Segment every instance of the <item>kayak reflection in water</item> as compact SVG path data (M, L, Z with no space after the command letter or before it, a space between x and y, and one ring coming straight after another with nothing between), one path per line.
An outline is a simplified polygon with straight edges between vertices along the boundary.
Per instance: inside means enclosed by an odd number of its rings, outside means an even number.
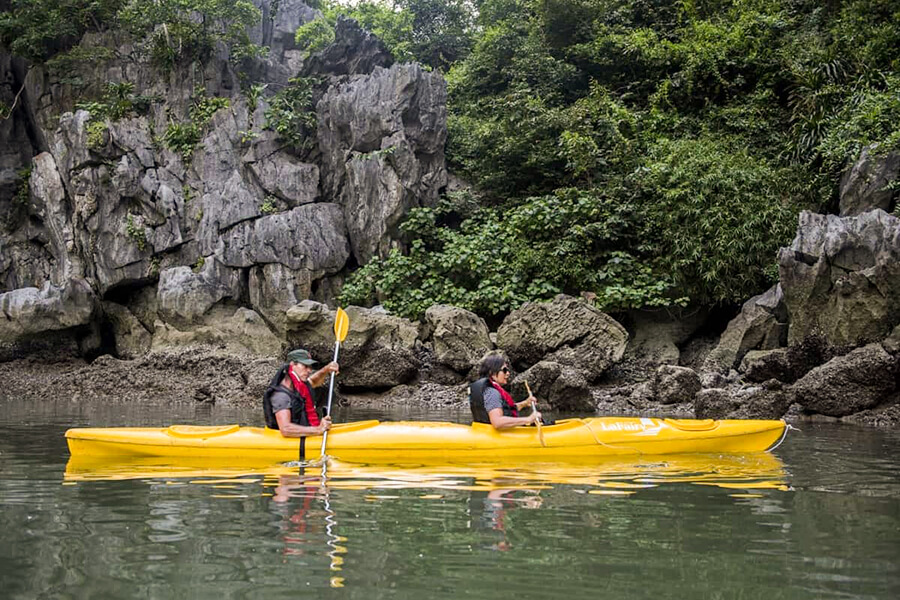
M519 411L537 401L532 395L521 402L516 403L504 388L509 383L511 370L506 356L498 352L491 352L483 358L479 370L479 379L471 384L469 399L474 421L491 425L498 430L524 425L536 424L541 418L540 412L533 410L528 416L520 417Z
M319 418L313 398L313 389L324 384L329 374L340 372L337 362L332 362L313 372L313 367L318 361L313 360L307 350L297 349L287 353L288 363L282 366L272 379L263 397L263 408L267 428L278 429L284 437L302 437L322 434L332 426L330 416Z

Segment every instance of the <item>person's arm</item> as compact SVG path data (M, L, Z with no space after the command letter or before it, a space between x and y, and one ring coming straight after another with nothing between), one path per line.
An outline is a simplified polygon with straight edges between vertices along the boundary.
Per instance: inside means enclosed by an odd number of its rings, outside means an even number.
M332 361L324 366L309 377L309 382L312 387L319 387L324 384L329 374L332 373L339 374L339 367L337 362Z
M283 437L303 437L311 435L321 435L332 426L330 417L325 417L321 420L320 425L316 427L308 426L303 426L296 424L291 421L291 413L290 409L282 409L275 413L276 420L280 431Z
M492 426L498 430L510 428L518 426L530 425L536 422L541 416L539 412L534 411L529 415L525 417L511 417L503 416L503 408L496 408L489 411L488 415Z

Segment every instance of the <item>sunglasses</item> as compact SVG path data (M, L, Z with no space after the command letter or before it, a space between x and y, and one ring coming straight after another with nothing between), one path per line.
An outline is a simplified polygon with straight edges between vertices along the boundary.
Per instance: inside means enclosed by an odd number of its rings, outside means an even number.
M508 374L511 372L509 368L508 367L504 367L499 371Z

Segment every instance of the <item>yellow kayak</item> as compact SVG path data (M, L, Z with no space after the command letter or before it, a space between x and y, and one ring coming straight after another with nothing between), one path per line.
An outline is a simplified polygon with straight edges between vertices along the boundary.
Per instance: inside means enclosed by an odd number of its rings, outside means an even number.
M554 425L540 428L519 427L499 432L489 425L477 423L466 425L441 422L381 422L374 420L334 425L328 435L326 455L344 461L381 464L412 460L477 461L502 461L514 458L535 461L572 457L631 455L658 455L688 453L739 453L765 451L778 442L787 430L782 420L692 420L606 417L561 420ZM285 438L276 430L235 425L215 426L172 425L164 428L78 428L67 430L66 436L72 457L161 457L194 459L241 457L244 461L277 462L297 460L300 446L298 438ZM321 436L309 436L305 445L305 460L320 459Z

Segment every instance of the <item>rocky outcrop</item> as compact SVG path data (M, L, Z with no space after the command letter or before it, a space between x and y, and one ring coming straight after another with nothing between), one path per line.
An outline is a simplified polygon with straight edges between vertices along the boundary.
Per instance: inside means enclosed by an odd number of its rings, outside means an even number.
M341 345L339 360L341 367L340 383L344 389L383 389L406 383L414 378L420 366L415 353L418 336L418 325L379 309L347 307L350 324L346 340ZM307 348L320 362L329 362L333 356L335 341L333 326L335 313L323 304L307 300L289 309L286 316L289 344L293 347Z
M835 358L811 371L793 385L792 390L796 402L808 411L830 416L841 417L875 407L887 400L898 388L897 376L900 371L900 361L886 351L881 344L869 344L846 355Z
M596 380L613 364L622 359L628 339L628 333L618 322L589 304L561 294L551 302L528 302L506 317L497 332L497 345L507 353L517 366L526 368L542 360L547 360L581 369L589 381Z
M661 365L657 370L652 383L652 389L655 399L662 404L670 404L690 402L701 389L700 377L692 369L670 365Z
M0 57L0 70L26 86L13 118L0 121L0 192L8 234L0 237L0 292L46 286L62 289L71 279L86 282L91 303L110 302L108 313L93 312L91 327L104 327L124 358L147 347L144 331L153 334L153 347L204 340L222 345L224 323L242 307L252 319L240 317L226 329L240 333L252 320L283 341L287 335L285 310L313 296L332 301L348 271L396 244L396 226L410 208L433 204L445 183L446 87L442 76L411 64L393 66L382 42L346 18L338 22L333 45L310 57L293 42L296 27L322 15L298 0L255 0L264 17L248 34L271 50L265 59L239 61L248 83L267 85L250 106L224 46L203 62L176 64L165 78L125 33L112 31L85 35L81 48L106 47L112 58L76 65L82 85L78 89L60 82L61 74L36 65L27 75L7 57ZM314 77L318 136L309 148L295 148L281 140L265 114L272 96L298 75ZM109 84L130 83L145 107L116 120L75 108L76 103L100 98ZM229 102L205 124L193 123L199 89ZM200 138L192 150L186 138L172 151L168 135L187 125L196 126ZM35 140L43 151L33 159L24 202L19 167L27 166ZM35 319L20 334L31 335L47 319ZM261 330L263 352L276 347ZM21 206L5 210L14 194ZM137 336L132 345L124 340L129 330Z
M778 255L781 284L784 291L784 301L790 317L789 344L797 344L809 335L820 334L830 344L843 345L883 339L900 321L900 219L878 209L853 217L841 217L803 212L800 217L797 235L790 247L781 249Z
M20 339L48 332L60 331L85 325L91 322L96 307L93 293L90 288L83 280L73 279L58 287L47 282L40 288L23 288L0 294L0 313L3 317L0 321L0 343L11 343Z
M896 192L887 186L900 178L900 151L879 155L876 147L864 149L857 161L843 176L840 183L840 216L856 216L875 209L881 209L890 213L896 203Z
M703 366L704 371L727 372L738 365L747 352L754 349L766 350L781 347L786 342L788 327L788 315L784 300L781 284L777 284L763 294L756 296L745 302L740 313L729 323L718 344L707 357Z
M430 341L434 356L434 361L459 373L467 373L473 369L487 352L493 349L489 330L484 320L469 311L455 307L443 305L434 305L427 309L425 315L425 329L421 338Z
M546 403L554 410L565 412L593 412L596 406L587 381L581 372L575 368L550 361L541 361L516 377L511 384L512 393L518 398L523 399L527 397L526 381L535 397L542 403Z
M733 390L718 388L705 389L699 392L694 399L694 414L697 419L774 419L781 418L787 410L790 404L790 395L781 389L769 389L759 386L747 386Z
M322 51L312 56L304 65L302 71L303 75L326 75L335 76L371 73L377 67L390 67L393 62L392 55L383 42L371 33L362 29L354 20L339 15L335 28L335 42Z
M688 341L704 324L709 315L709 311L700 309L686 310L675 312L668 310L656 310L630 311L627 315L627 322L622 322L631 333L625 355L654 365L663 364L677 365L681 356L680 347Z
M377 66L371 74L351 77L348 82L329 89L317 105L319 147L323 155L322 184L325 195L338 201L343 207L354 256L361 265L374 256L386 254L401 218L410 208L434 204L447 180L443 149L446 138L446 84L438 73L424 71L418 64L404 64L385 69Z

